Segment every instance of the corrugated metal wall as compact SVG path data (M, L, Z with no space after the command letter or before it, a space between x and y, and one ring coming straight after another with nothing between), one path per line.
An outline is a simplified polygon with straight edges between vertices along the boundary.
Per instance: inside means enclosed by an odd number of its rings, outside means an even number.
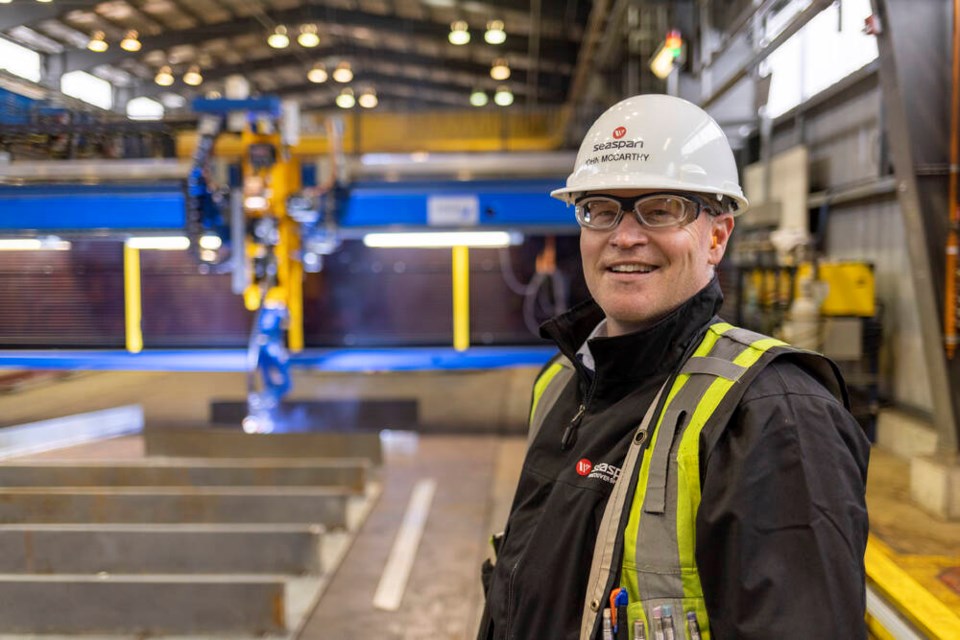
M424 250L370 249L357 240L347 242L327 260L323 273L307 275L304 285L304 328L307 347L449 345L452 341L452 263L450 250ZM124 347L123 259L121 242L115 241L75 242L72 251L0 252L0 347ZM145 348L195 348L240 347L247 344L252 314L244 309L241 298L231 293L230 274L203 273L209 270L183 251L141 251L143 330ZM475 344L519 344L540 342L528 329L524 317L524 296L513 293L506 283L498 250L471 250L471 342ZM587 296L580 269L577 237L557 238L557 259L572 304ZM533 277L535 260L544 243L544 238L530 238L521 246L509 249L515 277L525 283ZM546 319L550 293L542 291L537 303L526 310L540 320Z
M827 259L867 260L875 264L877 295L883 307L882 315L884 338L881 356L881 389L884 396L901 405L932 412L932 402L928 388L928 376L922 356L920 327L901 215L895 193L868 200L833 206L827 210L824 247ZM781 123L777 128L773 141L775 153L802 142L808 146L811 163L811 191L837 192L852 186L868 183L889 173L882 148L881 97L877 79L873 76L795 119Z
M122 247L121 243L79 242L72 251L0 251L0 344L6 347L38 346L47 347L122 347L124 343L124 325Z
M898 204L894 198L881 201L834 209L830 214L827 250L828 257L838 259L868 260L875 265L877 294L883 305L884 349L881 355L881 377L883 393L897 402L920 410L933 412L927 373L923 359L921 329L910 271L910 264L904 239L904 227Z

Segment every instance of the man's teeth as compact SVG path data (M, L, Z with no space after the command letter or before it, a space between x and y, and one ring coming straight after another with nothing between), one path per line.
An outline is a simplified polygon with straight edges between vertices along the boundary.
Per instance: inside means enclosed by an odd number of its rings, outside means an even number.
M611 267L611 271L622 273L649 273L655 270L657 268L649 265L629 264L622 265L616 265Z

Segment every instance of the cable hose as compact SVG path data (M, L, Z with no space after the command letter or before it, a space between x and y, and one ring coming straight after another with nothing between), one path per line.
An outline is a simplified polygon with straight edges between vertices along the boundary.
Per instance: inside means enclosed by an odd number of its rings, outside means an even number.
M565 277L559 270L552 273L535 273L528 284L521 283L514 273L510 259L509 249L503 248L498 251L502 277L509 289L516 294L524 297L522 309L523 320L528 331L533 335L539 337L539 327L540 323L537 319L536 306L545 282L549 281L550 285L549 291L552 295L552 304L546 304L544 308L547 318L552 317L568 309L567 282Z
M524 295L523 308L523 316L525 325L529 332L535 335L539 335L539 324L536 318L536 311L535 307L538 295L543 282L548 277L543 274L535 274L528 286Z
M528 288L533 281L525 285L519 281L513 271L510 259L509 249L502 247L499 251L499 255L502 277L509 288L517 295L526 295Z

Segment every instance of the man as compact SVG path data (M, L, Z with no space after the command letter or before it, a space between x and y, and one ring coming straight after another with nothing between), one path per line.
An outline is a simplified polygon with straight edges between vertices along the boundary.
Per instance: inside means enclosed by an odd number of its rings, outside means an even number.
M779 639L865 639L863 558L868 530L864 495L869 443L845 406L844 385L829 360L724 323L715 315L723 301L715 275L734 226L734 215L746 209L731 150L721 129L705 112L683 99L647 94L625 100L605 112L588 132L567 185L551 194L576 206L585 279L593 299L544 324L542 333L556 342L561 352L544 368L535 384L529 448L495 565L485 564L486 605L480 640L650 638Z

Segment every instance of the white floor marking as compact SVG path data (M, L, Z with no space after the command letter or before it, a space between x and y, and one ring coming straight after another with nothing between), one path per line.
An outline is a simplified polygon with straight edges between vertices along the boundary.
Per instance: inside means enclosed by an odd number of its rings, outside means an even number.
M432 479L425 479L417 482L413 489L409 503L373 600L374 607L384 610L395 611L399 608L415 558L436 489L436 481Z
M868 585L866 589L866 609L895 640L922 640L923 635L914 630L913 626L908 622L889 604Z

